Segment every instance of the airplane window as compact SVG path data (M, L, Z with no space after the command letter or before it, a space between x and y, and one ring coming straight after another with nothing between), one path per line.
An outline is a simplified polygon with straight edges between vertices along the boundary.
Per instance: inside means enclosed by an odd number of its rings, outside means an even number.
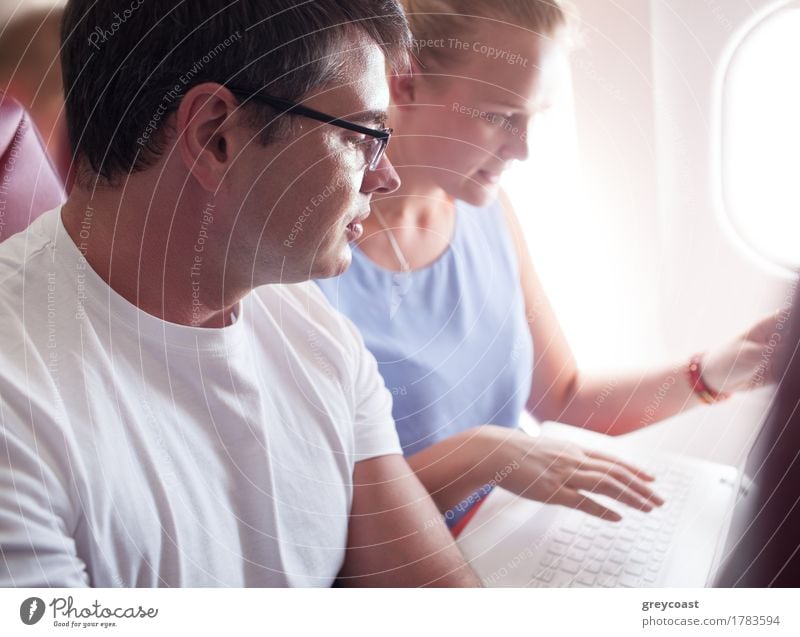
M797 63L800 58L800 8L791 8L779 12L762 22L746 37L733 56L723 88L722 113L722 163L723 195L728 215L740 237L762 256L777 264L792 268L800 266L800 184L800 85L797 81Z

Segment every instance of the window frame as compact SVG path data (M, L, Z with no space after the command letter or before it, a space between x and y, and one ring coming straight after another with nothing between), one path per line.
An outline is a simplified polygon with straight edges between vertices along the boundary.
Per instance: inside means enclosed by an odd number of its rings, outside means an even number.
M779 19L782 14L800 10L800 0L780 0L765 5L735 32L720 63L716 91L714 108L716 123L716 139L713 144L717 206L723 227L742 251L768 269L782 277L794 277L800 267L800 255L796 262L787 262L775 254L771 254L758 244L736 217L729 193L727 173L725 167L725 160L727 151L726 130L728 119L726 112L726 99L729 89L729 82L731 75L735 70L737 59L742 53L749 39L771 22Z

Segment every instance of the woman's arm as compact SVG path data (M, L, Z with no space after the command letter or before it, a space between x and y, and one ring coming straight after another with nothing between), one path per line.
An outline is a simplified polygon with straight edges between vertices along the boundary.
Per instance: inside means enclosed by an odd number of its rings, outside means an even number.
M501 197L509 229L518 254L521 284L525 303L528 323L534 345L534 378L527 408L539 420L555 420L614 435L627 433L656 422L703 403L693 390L688 372L688 360L662 368L612 377L593 377L580 373L574 357L537 276L520 226L508 197L504 193ZM738 391L771 379L769 371L764 368L764 348L771 340L779 314L764 320L748 332L704 360L703 377L710 387L720 392Z
M620 516L578 491L587 491L612 497L631 507L648 510L663 503L646 484L652 477L634 467L602 453L586 450L574 444L544 437L533 437L520 430L492 425L484 425L467 430L433 445L409 458L408 462L443 513L467 508L468 498L484 485L500 486L519 495L535 500L572 507L606 519L618 520Z

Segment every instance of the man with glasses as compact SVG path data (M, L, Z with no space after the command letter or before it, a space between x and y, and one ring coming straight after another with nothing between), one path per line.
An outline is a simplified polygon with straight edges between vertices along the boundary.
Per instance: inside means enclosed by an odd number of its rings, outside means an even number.
M5 331L0 350L0 582L4 586L173 586L476 585L429 497L403 460L391 417L391 399L353 326L331 309L310 279L340 274L351 261L349 242L358 236L373 193L394 191L400 182L384 154L391 132L385 125L388 96L384 64L403 65L409 36L403 14L394 0L130 2L126 0L70 0L62 29L68 124L77 180L67 203L0 246L0 310Z

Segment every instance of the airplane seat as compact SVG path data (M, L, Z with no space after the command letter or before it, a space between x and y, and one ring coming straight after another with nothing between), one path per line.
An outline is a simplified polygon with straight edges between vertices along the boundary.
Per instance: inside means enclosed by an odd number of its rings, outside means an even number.
M23 230L41 214L62 204L66 198L64 186L48 156L43 143L31 119L22 106L0 90L0 242Z

